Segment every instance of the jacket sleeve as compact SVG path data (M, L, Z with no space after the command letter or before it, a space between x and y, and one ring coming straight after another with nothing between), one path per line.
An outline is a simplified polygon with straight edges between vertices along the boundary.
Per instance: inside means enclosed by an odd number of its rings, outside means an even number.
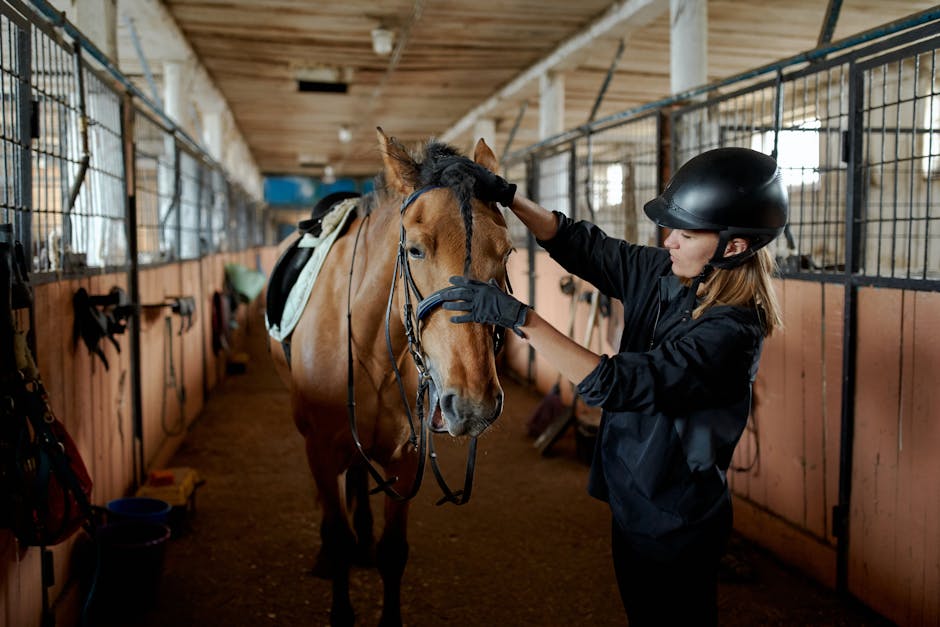
M748 394L754 360L760 349L761 337L758 328L720 315L714 315L697 324L684 336L664 343L649 352L622 352L611 357L604 355L598 365L578 386L578 392L586 403L609 411L680 416L686 413L729 404Z
M554 212L559 216L559 230L551 240L537 242L566 270L589 282L604 294L622 300L649 280L650 276L662 274L668 264L668 255L664 250L637 245L609 236L593 223L583 221L575 222L558 212Z

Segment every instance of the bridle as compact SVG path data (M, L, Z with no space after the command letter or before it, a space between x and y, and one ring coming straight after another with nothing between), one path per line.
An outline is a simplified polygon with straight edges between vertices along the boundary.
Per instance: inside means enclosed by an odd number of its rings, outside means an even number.
M385 314L385 332L387 349L399 391L408 419L411 434L408 442L418 450L418 464L411 488L405 495L392 488L398 477L385 478L369 457L361 443L356 425L351 320L351 294L355 256L363 226L371 214L365 216L358 228L352 254L347 299L347 347L348 367L347 406L353 440L377 486L369 494L375 494L382 490L389 498L398 501L410 500L418 493L423 477L427 453L430 452L431 466L438 484L444 494L436 504L450 503L461 505L469 501L471 495L477 445L477 438L473 435L469 448L463 487L455 491L448 486L438 463L425 405L432 379L423 356L420 334L422 321L444 302L442 295L449 285L423 297L412 276L406 249L405 211L423 194L443 186L430 185L416 190L404 199L400 208L400 224L398 249ZM414 414L411 409L392 346L390 324L395 288L400 275L404 285L403 309L405 332L409 352L418 372L418 386ZM494 326L494 349L498 352L502 344L504 330Z

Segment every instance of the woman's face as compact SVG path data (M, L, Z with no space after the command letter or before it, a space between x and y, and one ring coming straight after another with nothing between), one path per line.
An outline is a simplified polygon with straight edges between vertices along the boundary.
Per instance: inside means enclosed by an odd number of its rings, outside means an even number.
M670 232L664 243L665 248L669 250L672 263L672 270L675 275L682 278L693 278L699 275L708 261L714 256L719 240L718 234L713 231L702 231L675 229Z

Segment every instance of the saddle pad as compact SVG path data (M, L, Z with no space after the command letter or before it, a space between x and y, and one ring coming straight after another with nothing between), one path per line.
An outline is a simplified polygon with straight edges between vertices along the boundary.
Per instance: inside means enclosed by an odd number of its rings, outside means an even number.
M303 311L323 263L334 242L343 231L358 205L358 198L349 198L341 201L323 218L322 229L318 237L307 233L286 251L272 272L265 318L266 327L271 337L282 342L289 338ZM285 270L281 266L292 266L296 268L302 266L292 287L285 287L279 279L283 279ZM272 307L289 288L281 313L277 316L276 307ZM288 267L287 274L291 274Z

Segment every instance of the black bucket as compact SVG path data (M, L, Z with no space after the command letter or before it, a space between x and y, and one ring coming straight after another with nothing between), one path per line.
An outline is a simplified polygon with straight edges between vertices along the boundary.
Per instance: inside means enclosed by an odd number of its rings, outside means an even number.
M134 614L151 609L156 605L164 563L166 544L172 532L166 524L145 520L125 520L108 524L98 529L97 539L100 544L100 568L97 589L95 593L95 606L100 612L112 615L117 612Z

